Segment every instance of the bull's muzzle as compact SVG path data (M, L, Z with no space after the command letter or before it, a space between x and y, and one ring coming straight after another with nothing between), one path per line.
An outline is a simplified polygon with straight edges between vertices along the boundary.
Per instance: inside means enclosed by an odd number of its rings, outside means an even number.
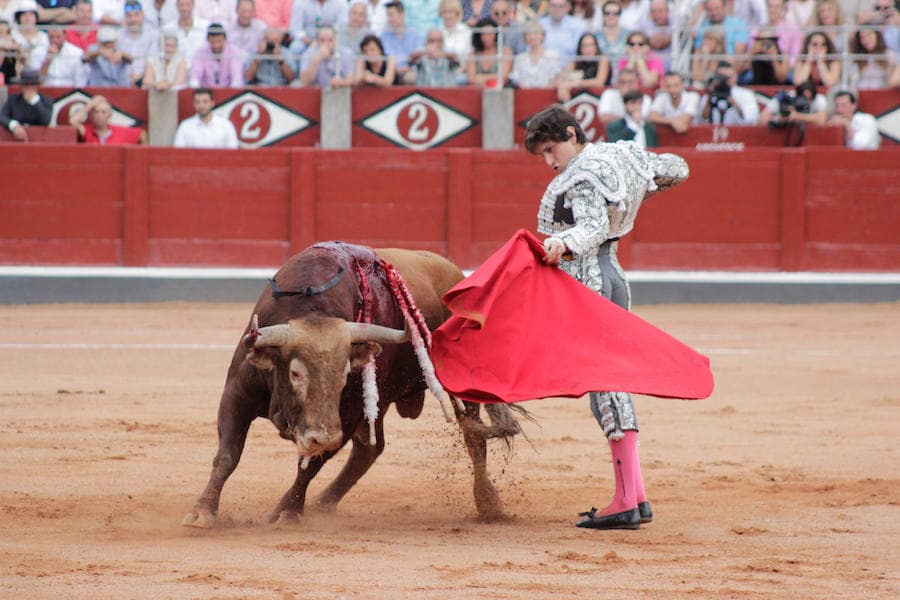
M320 454L324 452L336 450L340 448L342 440L342 433L339 431L332 433L323 429L308 429L304 431L295 430L295 441L297 445L300 456L312 456Z

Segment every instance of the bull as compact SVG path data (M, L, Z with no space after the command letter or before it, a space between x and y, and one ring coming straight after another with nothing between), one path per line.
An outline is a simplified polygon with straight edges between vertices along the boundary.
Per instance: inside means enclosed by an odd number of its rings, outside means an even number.
M423 410L426 382L412 345L407 341L410 329L383 270L385 261L399 273L430 331L450 317L440 298L464 276L455 265L434 253L394 249L378 249L332 242L315 245L289 259L263 290L253 310L260 326L247 325L231 359L218 411L218 447L207 486L181 524L208 529L215 524L223 485L239 463L251 422L259 416L271 420L281 437L295 443L298 453L298 476L269 516L270 522L299 520L304 510L308 485L325 463L352 439L352 449L342 470L314 502L319 509L332 510L380 456L385 445L383 422L389 404L404 418L417 418ZM473 468L475 505L481 519L493 520L503 516L501 499L486 472L486 441L494 436L510 441L521 429L506 405L488 406L490 425L481 420L478 405L458 402L453 406ZM374 356L378 405L377 418L366 421L360 368ZM356 322L364 313L371 324Z

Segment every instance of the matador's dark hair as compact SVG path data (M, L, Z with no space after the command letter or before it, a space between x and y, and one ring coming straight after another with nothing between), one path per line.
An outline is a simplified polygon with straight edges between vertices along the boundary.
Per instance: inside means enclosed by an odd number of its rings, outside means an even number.
M538 154L540 144L550 141L562 142L568 140L567 127L573 127L576 134L576 142L580 144L586 143L587 139L580 125L573 115L560 104L556 104L542 110L531 118L527 124L524 141L525 148L532 154Z

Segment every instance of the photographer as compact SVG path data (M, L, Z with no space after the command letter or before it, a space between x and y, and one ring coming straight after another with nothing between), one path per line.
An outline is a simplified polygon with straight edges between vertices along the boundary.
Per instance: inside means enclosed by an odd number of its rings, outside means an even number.
M811 81L807 81L796 86L795 90L783 90L775 94L760 113L759 124L767 124L772 127L784 127L790 124L806 124L825 125L827 118L827 104L825 96L817 93L815 86Z
M790 72L789 64L779 46L779 37L775 29L761 29L752 42L750 68L742 73L739 80L742 85L782 85L788 83Z
M737 74L732 64L727 61L720 61L714 74L707 83L707 93L701 98L700 114L701 118L700 122L731 125L755 125L758 119L759 111L753 92L736 85Z
M285 53L281 43L284 37L284 31L274 28L267 28L264 37L260 42L257 54L247 62L245 73L245 78L248 84L267 86L284 86L289 84L296 76L298 70L296 63L289 53Z

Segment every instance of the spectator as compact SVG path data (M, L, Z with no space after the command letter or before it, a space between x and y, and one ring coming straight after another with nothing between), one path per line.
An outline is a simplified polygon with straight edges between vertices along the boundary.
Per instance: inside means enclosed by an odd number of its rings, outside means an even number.
M528 50L515 56L509 78L512 83L521 88L538 88L551 87L562 70L563 66L560 55L557 51L544 48L543 44L544 36L544 31L539 22L533 22L525 25L525 38Z
M291 15L293 4L293 0L255 0L255 17L261 20L269 27L280 29L284 31L288 31L291 24Z
M837 0L819 0L816 7L813 24L816 30L824 32L829 38L837 52L842 52L845 44L845 37L840 27L845 24L845 19L840 6Z
M296 78L299 68L294 58L286 52L281 43L284 37L284 31L276 28L268 28L255 53L251 53L251 57L247 62L245 74L245 79L248 84L266 86L286 86Z
M18 46L21 62L25 65L29 65L31 54L38 48L45 48L50 44L47 34L37 28L38 11L37 6L32 0L23 0L15 14L16 27L12 34L13 39Z
M6 82L15 79L17 73L19 69L18 65L19 45L14 38L9 20L5 17L0 17L0 87L4 86ZM34 60L34 53L31 60Z
M86 85L87 75L82 61L84 53L81 49L66 40L64 30L57 28L51 28L47 33L49 40L49 45L45 47L39 47L33 53L31 59L31 66L39 70L40 75L47 87L82 87Z
M725 35L725 53L733 56L746 53L749 40L749 32L747 24L743 21L735 17L726 15L724 0L705 0L706 18L700 22L696 32L697 38L694 45L694 49L700 48L704 32L711 27L719 28ZM782 0L769 0L774 2Z
M10 131L18 141L29 141L26 129L28 125L48 126L52 117L53 100L39 92L40 76L36 69L27 68L22 70L19 79L12 83L18 83L21 87L20 92L9 96L0 110L0 126Z
M584 31L581 23L574 17L568 14L570 7L569 0L549 0L548 9L548 15L541 18L539 22L543 26L545 33L544 47L554 50L563 56L571 59L573 48L572 41L577 39Z
M239 147L236 131L231 121L212 112L214 105L212 90L207 88L198 88L193 91L193 104L196 114L181 122L176 131L174 141L174 147L181 148L222 148L235 149Z
M816 4L816 0L790 0L786 3L785 14L785 20L797 29L802 31L809 27L813 21Z
M442 34L444 51L451 53L455 56L458 64L465 64L472 49L472 30L462 20L462 7L459 0L442 0L439 8L442 21L441 30Z
M513 0L514 12L514 19L519 25L523 25L529 22L539 20L546 13L547 5L546 0Z
M782 53L782 49L779 42L779 35L773 28L760 28L752 38L750 67L740 75L739 82L743 85L783 85L790 82L790 66L786 55Z
M672 34L673 21L669 7L668 0L652 0L649 6L648 18L642 22L640 30L647 36L650 48L662 61L664 70L671 70Z
M110 123L113 112L112 107L105 97L101 95L96 95L87 103L81 106L70 116L69 123L77 129L79 142L91 144L112 145L137 144L147 144L146 132L142 129L137 127L118 126ZM86 123L89 118L90 122Z
M825 125L827 118L827 102L825 96L817 93L816 86L808 80L795 87L794 91L782 91L774 95L767 103L760 113L759 124L780 127L790 124L806 124Z
M855 83L856 88L861 90L870 89L878 89L886 87L892 72L896 67L893 53L887 49L884 38L880 31L866 28L861 28L854 33L850 41L850 53L867 56L854 62L851 68L851 81Z
M6 23L11 29L11 24L14 20L15 13L19 5L19 0L0 0L0 20Z
M206 87L210 88L229 87L235 88L244 86L244 67L245 57L241 50L228 42L224 26L218 23L212 23L207 30L207 46L199 49L192 60L190 70L190 87Z
M789 69L802 50L803 36L802 32L785 18L785 0L767 0L768 19L766 24L755 29L753 33L755 38L762 30L774 31L778 38L778 43L781 53L786 54Z
M275 25L267 25L266 21L255 17L256 7L254 0L238 0L236 11L236 18L227 29L227 35L229 42L244 52L247 57L256 52L264 38L268 27L279 28ZM288 27L286 26L281 30L283 31Z
M624 53L628 32L620 26L621 5L618 0L609 0L602 5L602 26L598 28L596 36L600 51L609 60L611 67L615 67Z
M74 13L75 17L74 22L66 31L66 40L87 52L90 46L97 44L98 28L93 24L92 15L93 8L91 0L78 0L74 7Z
M67 25L75 22L75 14L74 7L77 0L38 0L36 4L39 6L38 22L42 24ZM22 0L20 4L31 3L27 0Z
M324 26L330 26L334 32L343 13L346 3L342 0L294 0L291 16L290 28L289 32L295 37L301 40L307 47L317 39L317 29Z
M353 52L343 47L336 47L335 33L333 28L329 26L324 26L318 29L314 44L303 54L300 70L300 80L302 85L315 85L323 88L330 87L345 87L350 86L354 83L355 61Z
M367 22L374 34L381 36L387 27L387 22L386 5L390 0L364 0L367 13Z
M93 6L93 14L92 18L95 24L100 25L112 25L120 28L124 23L124 0L92 0Z
M158 44L159 36L157 31L149 27L144 27L144 16L142 6L139 0L126 0L124 7L124 20L125 26L118 39L118 48L132 57L133 61L130 70L130 77L133 84L140 86L145 71L146 59L159 53Z
M714 75L715 69L719 62L725 58L725 35L719 28L708 28L703 33L699 50L695 52L691 60L691 71L692 87L705 88L708 81Z
M439 5L441 0L403 0L406 24L411 29L423 34L432 28L438 27L440 22Z
M236 0L195 0L194 13L200 18L211 23L218 23L226 27L230 26L234 21L236 17Z
M523 26L516 22L513 16L513 10L508 0L494 0L491 7L491 18L502 28L503 45L511 50L512 54L516 55L526 50Z
M461 0L463 11L463 18L469 27L474 27L481 21L490 18L490 13L493 0Z
M856 150L874 150L880 147L880 138L875 117L869 114L858 112L857 107L857 100L854 94L848 91L840 91L834 97L834 114L828 122L845 128L845 143L847 147Z
M640 87L654 89L658 87L664 72L661 59L650 51L649 40L643 32L637 31L629 34L627 39L625 56L620 59L617 67L617 71L627 68L634 70L638 74Z
M98 43L89 47L82 59L84 63L88 65L88 74L87 85L93 87L128 87L132 85L130 74L130 66L133 61L132 57L117 47L118 34L115 28L111 26L103 26L97 34Z
M490 19L478 22L473 30L472 39L473 50L468 59L466 67L466 74L469 84L483 88L501 88L508 78L512 60L510 48L504 47L499 53L503 57L498 61L498 35L495 22Z
M885 27L882 32L887 48L896 54L900 51L900 13L895 6L894 0L875 0L873 7L875 12L873 17L869 20L869 24L876 25L880 25Z
M628 32L639 30L641 22L645 19L649 8L649 0L621 0L621 7L620 24Z
M620 71L615 83L615 87L604 90L599 100L597 112L599 119L605 124L625 117L624 95L631 91L639 91L638 74L632 69L626 68ZM645 95L642 102L642 116L646 117L649 113L652 100Z
M142 0L142 4L145 26L160 32L166 24L176 21L178 17L178 13L176 5L176 0Z
M711 80L706 86L706 93L701 97L700 108L702 122L730 125L754 125L758 122L759 110L753 91L737 86L737 73L733 64L727 61L720 61Z
M423 87L452 87L457 85L459 80L458 69L458 60L455 54L446 50L444 46L444 38L441 30L436 28L428 31L426 38L426 45L424 51L414 52L411 58L416 74L416 85Z
M799 83L810 80L817 86L831 87L837 84L841 77L841 61L835 56L837 51L831 40L823 31L813 31L807 35L804 44L803 55L795 64L792 76L792 81Z
M146 62L145 71L141 86L145 89L160 91L175 90L185 87L187 82L187 67L185 59L178 51L178 37L173 31L163 32L163 53L159 56L150 56Z
M670 126L677 134L685 133L692 122L698 118L700 98L696 92L685 90L685 84L683 76L679 73L673 72L666 72L664 79L663 90L653 100L648 117L648 121L655 124Z
M338 42L343 46L352 50L355 54L359 54L362 40L373 33L368 24L367 18L367 13L365 0L354 0L349 4L346 20L338 29L337 33L338 37Z
M194 16L194 0L176 0L177 19L167 24L165 30L172 31L178 36L179 48L190 69L194 56L199 49L207 46L206 34L210 23L204 19Z
M766 4L765 0L733 0L727 12L743 22L749 27L753 28L765 24L768 17Z
M589 31L594 17L594 5L592 0L571 0L571 6L569 14L577 19L582 26L582 31Z
M363 39L360 44L361 56L358 58L353 80L356 85L365 85L379 87L389 87L395 83L396 73L395 58L386 55L383 45L377 36L370 34Z
M557 97L562 102L568 102L576 90L602 87L609 85L611 78L611 70L608 60L601 55L597 41L592 33L583 33L579 39L574 60L570 61L565 70L560 75L557 81Z
M381 39L387 55L394 57L396 63L397 75L399 82L411 84L414 80L415 75L411 70L409 63L410 54L424 45L420 33L406 27L404 8L402 2L394 0L386 4L388 26Z
M623 98L625 107L625 116L621 119L609 123L606 130L608 142L612 143L620 140L633 141L642 148L654 147L659 146L655 126L646 120L642 112L643 96L640 91L633 90L626 93Z

